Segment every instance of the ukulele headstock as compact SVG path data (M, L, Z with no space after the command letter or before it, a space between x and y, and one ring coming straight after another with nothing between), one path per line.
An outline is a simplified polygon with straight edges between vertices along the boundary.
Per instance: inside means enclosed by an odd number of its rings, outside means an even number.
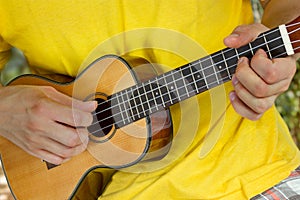
M299 15L296 19L286 25L286 26L290 39L292 45L295 53L300 53L300 17Z

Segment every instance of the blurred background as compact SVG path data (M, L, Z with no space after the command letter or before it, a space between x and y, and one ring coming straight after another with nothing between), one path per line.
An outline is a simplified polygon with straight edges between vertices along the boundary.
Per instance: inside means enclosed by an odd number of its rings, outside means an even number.
M298 60L297 65L297 72L290 87L288 91L281 95L276 101L276 106L286 122L290 130L291 134L294 139L295 143L300 147L300 60ZM28 67L25 59L21 51L17 49L13 49L12 52L13 54L11 60L7 63L6 67L0 77L2 83L6 83L14 77L25 73L29 73ZM1 166L0 167L0 200L9 200L13 199L7 186L6 181ZM263 12L258 0L252 0L255 21L260 22L261 13Z

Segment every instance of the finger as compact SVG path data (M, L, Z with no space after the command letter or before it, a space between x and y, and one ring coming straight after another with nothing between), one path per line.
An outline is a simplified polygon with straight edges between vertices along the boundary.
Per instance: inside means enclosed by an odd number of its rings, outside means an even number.
M51 138L51 139L56 141L62 144L67 147L75 147L79 145L86 144L88 140L88 134L86 129L84 128L82 128L82 130L77 129L62 125L62 124L55 122L50 122L49 124L51 128L52 129L47 129L47 137Z
M244 25L238 26L238 27L234 29L234 30L229 36L224 39L224 44L229 47L233 48L237 48L247 44L254 40L259 34L267 30L268 30L268 28L262 25L257 23L258 24Z
M287 79L289 80L294 74L296 70L294 59L290 58L291 57L285 58L274 59L273 61L269 59L265 51L261 49L259 49L255 54L252 59L251 62L251 66L254 71L267 83L269 84L273 84L281 81Z
M91 112L95 110L97 106L97 101L89 101L85 102L80 100L75 99L56 90L55 88L51 87L45 87L45 90L47 90L45 94L51 99L64 105L77 109L88 112Z
M30 138L26 138L27 140L25 144L23 140L23 142L20 146L28 153L43 160L47 161L54 164L58 164L62 163L65 158L54 152L61 150L57 147L55 151L49 151L45 149L52 149L53 146L58 146L53 144L59 144L57 145L62 146L58 143L50 139L45 138L40 136L35 135L35 137Z
M55 165L59 165L63 163L66 159L61 157L57 155L42 149L38 150L36 154L29 153L32 155L41 159L42 161L50 163Z
M276 95L284 91L288 88L289 82L286 80L280 81L276 83L272 84L269 84L264 81L249 65L249 61L247 58L243 57L239 60L235 75L233 76L233 80L232 82L235 86L237 82L243 85L253 96L261 98Z
M75 127L76 126L87 126L91 124L93 118L91 113L90 112L86 112L66 106L47 98L43 98L31 109L33 116L46 116L50 119L67 125Z
M228 95L230 95L230 100L233 107L235 111L241 115L241 116L254 121L259 119L262 115L263 114L257 113L255 112L251 109L238 98L235 92L232 92Z
M236 96L246 105L255 112L259 114L262 113L263 113L269 109L273 104L277 96L277 95L270 96L266 97L257 97L255 96L245 88L242 84L238 83L236 83L234 84L235 92Z
M41 138L37 141L31 141L29 146L28 144L26 150L31 154L40 158L48 161L54 164L59 164L65 160L77 155L85 150L87 146L85 144L81 143L81 144L74 147L68 147L60 143L49 138L43 137L39 137Z

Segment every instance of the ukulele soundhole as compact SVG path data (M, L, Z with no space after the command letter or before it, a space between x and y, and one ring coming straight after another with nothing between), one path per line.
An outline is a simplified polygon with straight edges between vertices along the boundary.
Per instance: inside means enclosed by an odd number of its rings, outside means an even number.
M98 102L98 105L96 109L92 114L93 114L93 119L92 126L91 124L88 128L89 133L91 134L90 138L100 138L98 139L105 137L112 131L114 122L111 112L110 105L107 101L100 98L98 98L94 99Z

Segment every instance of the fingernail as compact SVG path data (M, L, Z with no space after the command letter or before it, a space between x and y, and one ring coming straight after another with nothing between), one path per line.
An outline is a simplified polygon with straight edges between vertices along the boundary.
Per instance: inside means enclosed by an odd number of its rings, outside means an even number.
M239 82L235 75L232 77L232 83L234 86L238 84Z
M240 35L236 33L233 33L228 36L230 37L239 37Z
M259 55L257 56L263 57L267 57L267 56L266 52L262 49L258 49L256 53Z
M98 102L96 101L92 101L94 107L92 108L96 109L98 105Z
M92 109L96 109L98 104L98 102L96 101L90 101L86 102L88 107Z
M239 37L239 34L233 33L229 35L224 39L224 43L226 44L230 44L231 43L231 39L235 39L235 38Z
M231 101L234 101L236 99L236 95L235 92L231 92L229 95Z
M240 64L244 62L245 62L246 58L245 57L241 57L238 61L238 64Z

